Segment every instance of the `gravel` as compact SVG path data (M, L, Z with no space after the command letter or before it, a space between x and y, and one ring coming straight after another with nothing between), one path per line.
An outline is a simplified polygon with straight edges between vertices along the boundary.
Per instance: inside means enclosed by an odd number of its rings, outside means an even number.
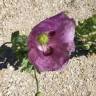
M77 24L78 20L82 20L96 14L96 0L0 0L0 45L7 41L7 42L11 40L10 39L12 32L20 30L20 34L26 33L24 34L29 34L33 26L34 26L41 21L50 16L54 15L59 12L64 11L68 16L73 17L76 21ZM86 56L76 57L72 58L62 71L50 72L45 72L39 75L38 73L38 77L40 84L40 89L44 96L96 96L96 55L91 55L93 56L84 57ZM36 87L35 80L34 76L29 74L30 73L23 72L22 74L19 70L15 71L14 72L13 68L9 67L8 69L4 69L0 70L0 96L33 96L36 91Z
M44 96L96 96L96 55L93 55L88 57L82 56L78 58L75 57L71 59L67 65L65 66L64 70L60 71L48 72L44 72L42 73L37 75L39 82L40 85L40 89ZM34 96L34 95L36 91L36 84L35 80L34 75L32 75L28 73L24 72L21 73L19 70L15 71L11 68L9 67L8 69L4 69L0 71L0 96Z

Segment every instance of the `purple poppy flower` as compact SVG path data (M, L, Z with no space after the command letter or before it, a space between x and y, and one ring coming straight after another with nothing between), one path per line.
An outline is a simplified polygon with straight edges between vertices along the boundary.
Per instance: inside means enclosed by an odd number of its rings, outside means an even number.
M74 41L75 27L75 23L73 19L71 19L65 15L64 14L63 12L60 13L52 17L48 18L41 22L32 29L32 31L29 36L28 41L28 45L29 51L28 56L30 63L34 64L34 65L38 70L38 71L42 72L43 71L54 71L62 68L68 61L70 57L72 51L73 52L75 49Z

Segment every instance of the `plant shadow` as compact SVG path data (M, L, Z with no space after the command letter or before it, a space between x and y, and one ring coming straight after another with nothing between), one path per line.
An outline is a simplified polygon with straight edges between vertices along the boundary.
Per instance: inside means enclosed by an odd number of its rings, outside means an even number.
M0 47L0 70L4 68L7 68L9 63L9 66L12 66L15 70L18 69L18 68L20 64L19 65L20 61L19 63L16 57L16 55L13 51L12 48L7 46L5 42L4 45L3 43Z

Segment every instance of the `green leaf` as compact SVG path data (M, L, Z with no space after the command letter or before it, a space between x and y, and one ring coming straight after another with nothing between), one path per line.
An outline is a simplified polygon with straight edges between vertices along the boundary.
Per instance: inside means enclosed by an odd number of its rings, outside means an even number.
M85 50L86 50L90 53L91 52L92 53L96 52L95 49L96 51L96 15L93 15L93 16L87 19L86 19L82 22L80 22L79 20L78 25L76 28L76 40L77 50L79 50L78 52L80 52L80 50Z
M28 58L23 58L21 65L22 69L21 67L21 71L25 71L29 73L34 73L32 72L33 68L33 65L29 63L29 62Z
M91 17L87 19L86 19L82 22L79 21L78 23L78 27L77 25L76 29L79 34L86 35L87 34L88 35L91 31L91 33L95 31L96 31L96 15L95 15Z
M13 42L15 38L17 38L19 35L19 31L14 31L16 32L12 33L11 38L11 42Z

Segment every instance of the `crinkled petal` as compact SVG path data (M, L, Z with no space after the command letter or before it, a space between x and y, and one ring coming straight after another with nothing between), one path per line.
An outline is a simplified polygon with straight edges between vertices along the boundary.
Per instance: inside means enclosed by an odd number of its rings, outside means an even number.
M28 52L29 61L40 71L52 71L56 70L61 69L62 66L67 62L68 62L71 52L75 50L74 38L75 32L75 23L73 19L71 19L65 15L64 14L63 12L60 13L52 17L48 18L41 22L33 28L31 33L30 34L28 39L28 43L29 53ZM53 53L47 56L43 54L43 52L38 49L38 45L37 38L38 35L42 33L47 33L49 34L49 38L48 47L51 47L53 49Z
M68 52L60 51L63 49L57 49L59 48L55 49L54 50L52 54L53 55L48 56L44 56L44 54L36 49L34 48L32 48L28 55L29 59L32 64L34 64L34 65L40 72L45 71L53 71L61 69L61 68L69 59L69 53Z
M36 47L37 42L36 41L36 37L40 34L46 32L57 30L59 27L60 25L61 27L62 22L64 19L65 17L66 19L66 14L65 16L63 12L60 13L52 17L46 19L41 22L32 29L32 31L29 36L28 41L28 45L29 49L34 46Z

